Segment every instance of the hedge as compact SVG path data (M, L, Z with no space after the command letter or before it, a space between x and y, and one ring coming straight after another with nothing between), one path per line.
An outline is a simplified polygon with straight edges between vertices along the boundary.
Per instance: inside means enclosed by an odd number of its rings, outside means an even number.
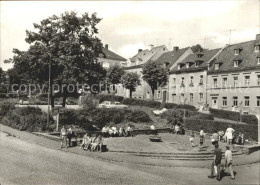
M0 98L7 98L7 95L4 93L0 93Z
M201 119L214 120L214 117L210 114L206 114L195 111L185 110L185 117L188 118L197 119ZM176 118L177 116L180 117L180 116L183 117L184 113L183 109L171 109L167 110L168 111L162 113L161 116L162 119L168 119L168 120L172 118L172 117Z
M96 96L95 94L95 99L99 100L99 103L101 103L105 101L120 102L122 102L124 98L125 97L120 96L116 96L111 94L97 94Z
M4 116L10 111L14 110L15 108L15 104L13 103L11 103L7 101L4 101L0 103L0 116Z
M46 125L47 121L47 115L44 111L43 113L40 108L30 107L18 107L6 113L2 120L2 123L13 128L18 129L24 131L36 132L48 130L47 129ZM54 121L52 117L50 117L50 126L53 122L54 124Z
M228 127L228 125L231 125L233 129L234 129L236 134L240 132L244 134L245 139L252 139L256 141L258 140L258 126L256 125L237 124L229 124L231 123L217 121L197 119L185 119L185 125L186 129L196 131L200 131L201 129L201 127L203 127L205 132L210 133L212 133L220 131L225 131Z
M91 111L87 111L83 109L81 110L66 110L64 114L61 114L60 119L60 123L63 125L70 125L74 124L79 126L87 130L94 130L96 129L92 126L94 125L99 128L101 128L105 125L111 123L116 124L128 122L152 122L152 121L148 114L145 112L141 110L137 109L115 109L110 108L106 109L95 109Z
M161 102L154 101L150 100L143 100L130 98L126 98L124 99L123 99L122 103L127 105L140 106L148 107L153 108L161 108Z
M238 112L222 110L218 109L214 109L210 108L209 111L210 109L211 114L215 117L226 119L237 121L237 118L239 121L240 117L240 114ZM243 114L241 116L241 121L247 123L247 124L258 125L258 120L256 116L255 115L251 115Z

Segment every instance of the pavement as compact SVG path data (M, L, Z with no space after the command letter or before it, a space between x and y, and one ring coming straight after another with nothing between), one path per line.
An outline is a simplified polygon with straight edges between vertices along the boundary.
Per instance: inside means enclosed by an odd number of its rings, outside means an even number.
M0 132L0 184L7 185L12 184L27 185L42 184L46 185L67 184L126 184L154 184L158 185L163 184L171 184L186 185L190 184L195 185L200 184L204 185L221 184L259 184L259 164L244 165L239 167L233 167L237 177L235 180L231 180L229 175L224 176L220 182L215 179L210 179L206 176L209 174L209 169L203 168L152 166L140 165L128 163L122 163L110 161L105 161L97 159L91 156L72 153L70 151L54 149L46 146L42 146L31 140L24 140L26 133L22 132L20 136L16 136L6 133ZM0 130L3 130L2 125Z
M179 160L168 158L163 158L159 156L155 157L153 156L149 156L149 153L154 155L153 151L147 152L147 155L140 155L140 152L135 153L123 152L116 152L118 151L110 152L104 152L102 153L98 152L94 152L84 151L76 147L72 147L67 149L62 149L63 152L69 152L74 154L86 156L103 161L109 162L113 162L131 164L141 165L148 166L174 167L180 167L203 168L209 168L210 164L211 164L211 160L200 161L192 160ZM60 144L58 141L54 140L24 131L20 131L15 129L13 129L4 125L0 124L0 131L25 141L46 147L52 149L56 150L60 150ZM248 155L242 155L234 156L233 159L234 166L238 166L252 164L260 162L260 152L258 151ZM124 138L126 143L130 138ZM144 135L139 137L145 137Z

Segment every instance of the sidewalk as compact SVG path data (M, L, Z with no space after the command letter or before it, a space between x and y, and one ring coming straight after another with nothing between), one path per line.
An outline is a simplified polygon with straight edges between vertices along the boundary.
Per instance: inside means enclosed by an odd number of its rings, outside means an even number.
M192 161L186 160L188 161L172 160L165 160L158 158L155 159L151 158L147 158L140 156L133 155L125 153L109 152L99 153L101 152L94 152L84 151L76 147L65 149L61 150L65 152L70 152L75 154L87 156L97 158L97 159L109 162L121 162L130 164L147 165L153 166L176 167L182 167L209 168L212 161ZM6 126L0 124L0 131L7 133L11 135L20 139L24 140L40 145L57 150L60 150L60 142L53 140L47 138L42 136L23 131L19 131ZM260 150L249 155L241 155L234 158L234 166L246 165L249 164L256 163L260 162Z

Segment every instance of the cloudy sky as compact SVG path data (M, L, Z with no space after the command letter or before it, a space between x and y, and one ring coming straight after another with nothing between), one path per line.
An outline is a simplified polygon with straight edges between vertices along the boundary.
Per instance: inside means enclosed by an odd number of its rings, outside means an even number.
M12 2L4 1L0 1L1 33L0 31L1 41L0 65L5 71L12 65L3 64L3 60L13 57L12 49L17 48L21 50L26 50L29 46L25 41L25 29L33 30L33 23L38 23L43 19L48 17L54 14L59 15L65 11L69 11L73 10L79 13L88 12L90 13L97 12L97 15L103 19L98 26L99 30L99 36L104 44L109 44L109 49L126 58L128 58L136 54L137 50L149 48L149 44L158 45L166 45L169 50L174 46L184 47L193 45L198 43L210 49L221 47L229 43L229 29L233 30L231 36L231 44L254 39L256 34L259 33L259 0L235 0L231 1L155 1L151 2L145 1L81 1L52 1L47 2L43 1Z

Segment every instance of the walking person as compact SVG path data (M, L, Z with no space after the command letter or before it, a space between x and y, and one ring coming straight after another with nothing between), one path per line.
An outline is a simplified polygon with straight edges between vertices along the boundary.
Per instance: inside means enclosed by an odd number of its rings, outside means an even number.
M69 147L71 147L71 141L72 137L73 133L72 135L73 130L72 132L72 127L69 127L67 135L68 140L69 144Z
M225 159L225 165L224 169L225 171L226 167L228 167L230 172L231 178L232 179L234 180L235 179L232 166L232 153L229 146L226 146Z
M63 126L60 133L61 141L61 147L60 147L62 150L63 144L65 141L65 145L67 149L67 133L65 127Z
M214 174L213 176L214 172L215 168L216 168L217 175L217 179L218 181L222 180L219 178L221 178L220 173L221 161L222 155L221 148L220 150L218 144L215 144L214 157L211 167L211 172L209 176L207 177L212 178L214 178Z

